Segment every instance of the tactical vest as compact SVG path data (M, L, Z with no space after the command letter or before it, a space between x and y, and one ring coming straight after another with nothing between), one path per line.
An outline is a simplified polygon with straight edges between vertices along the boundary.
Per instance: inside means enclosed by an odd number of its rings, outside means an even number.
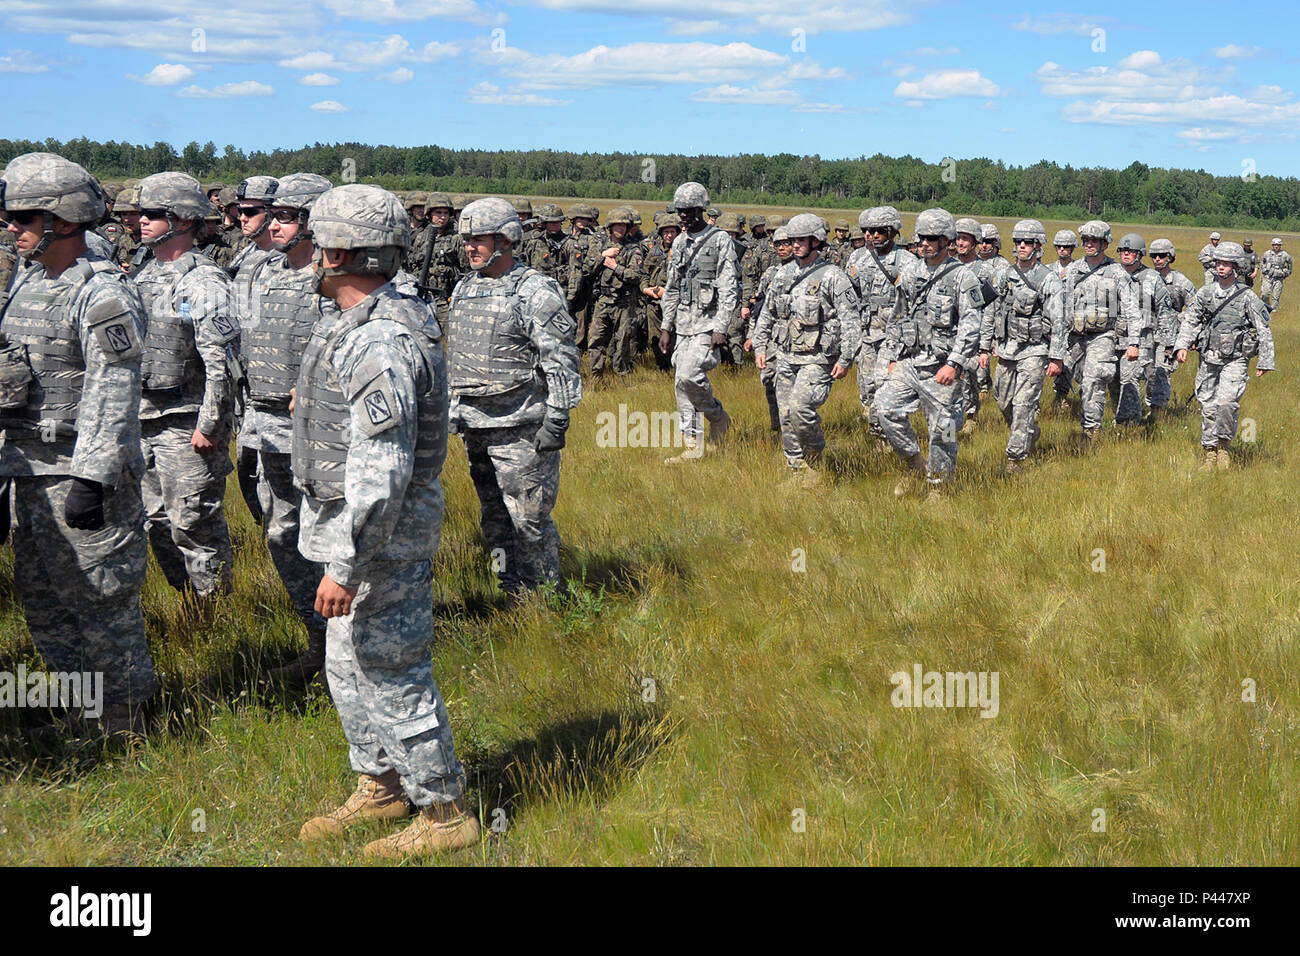
M1178 283L1175 272L1171 270L1168 275L1163 277L1168 292L1171 300L1171 305L1175 312L1181 313L1186 307L1193 292L1186 287Z
M189 251L169 265L171 269L159 269L135 279L148 314L147 332L142 363L142 386L145 391L167 391L181 388L188 377L196 374L202 363L196 346L194 325L187 299L176 302L175 289L185 275L204 261L197 252Z
M669 265L678 271L679 306L692 306L701 311L706 311L715 307L717 300L716 281L721 262L721 254L714 236L720 232L715 226L708 226L697 236L691 237L689 248L684 244L681 248L690 250L682 255L680 261Z
M390 290L376 292L368 306L358 306L314 327L303 355L296 386L293 424L292 470L296 487L313 498L325 501L344 499L346 462L351 442L351 403L344 393L332 363L334 352L347 335L368 322L378 320L394 321L407 330L433 376L439 339L436 325L425 304ZM442 396L433 388L418 398L416 443L410 487L427 486L437 479L439 451L435 443Z
M251 328L242 329L241 351L246 362L250 397L254 403L281 406L288 402L290 390L295 386L303 353L320 312L313 289L313 276L311 267L299 270L288 268L281 261L263 271L264 281L255 285L254 292L258 297L258 318Z
M999 341L1014 341L1018 343L1034 345L1040 344L1050 333L1044 313L1044 299L1042 289L1052 271L1038 262L1025 275L1014 265L1006 271L1006 290L1003 297L1004 306L994 317L995 338Z
M870 250L858 258L867 274L868 281L863 289L863 298L867 307L869 319L864 330L864 340L875 343L885 338L886 324L894 309L898 292L894 283L884 269L891 270L896 281L904 264L899 262L901 250L896 247L879 259L879 266Z
M1241 286L1238 282L1229 291L1230 300L1220 300L1218 310L1207 322L1203 332L1201 348L1208 361L1221 364L1253 353L1256 346L1253 326L1247 309L1248 291L1237 294ZM1217 306L1211 294L1207 298L1210 312Z
M454 394L469 396L503 395L535 380L538 357L524 323L518 288L529 275L539 275L535 271L518 264L497 280L476 277L458 286L454 304L447 317L449 387Z
M9 345L5 358L17 362L24 356L30 371L25 404L0 411L0 425L14 438L34 432L42 421L54 421L56 435L74 435L85 376L85 362L80 339L80 329L71 307L81 291L97 272L120 276L120 270L109 261L81 259L56 278L20 281L5 309L0 330Z
M795 355L807 355L822 352L837 353L839 344L824 327L823 305L821 295L821 284L825 279L831 266L826 260L821 260L804 269L780 270L774 280L771 292L773 299L772 309L776 320L773 329L773 343L782 351ZM828 336L823 344L823 334Z
M1081 269L1074 272L1069 291L1072 309L1071 331L1089 334L1117 330L1122 334L1127 334L1127 321L1121 321L1119 293L1107 267L1113 263L1109 259L1093 271L1084 261Z
M936 274L943 273L942 277L925 288L932 277L920 269L911 276L917 294L902 315L900 323L900 357L904 358L927 354L943 357L951 353L954 345L958 315L958 297L960 278L965 266L953 258L938 267Z

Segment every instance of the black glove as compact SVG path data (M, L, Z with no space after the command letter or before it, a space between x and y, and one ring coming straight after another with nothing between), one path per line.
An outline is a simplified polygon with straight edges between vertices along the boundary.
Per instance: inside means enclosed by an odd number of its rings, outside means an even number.
M102 529L105 523L103 485L97 482L75 477L65 502L65 520L68 526L75 529L92 531Z
M537 452L542 453L560 450L565 446L566 432L569 425L569 418L567 413L560 415L553 411L549 414L539 429L534 440L534 447Z
M263 514L257 491L258 481L258 449L240 446L238 450L236 471L241 494L256 524L261 525L263 521Z
M0 546L7 541L10 529L10 518L11 514L10 507L10 479L6 478L0 481Z

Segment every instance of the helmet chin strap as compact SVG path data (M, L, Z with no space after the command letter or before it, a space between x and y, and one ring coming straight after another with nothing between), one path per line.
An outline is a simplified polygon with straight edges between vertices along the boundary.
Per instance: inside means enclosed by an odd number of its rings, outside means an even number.
M53 242L68 239L77 234L76 232L58 236L53 230L53 214L47 210L42 210L43 228L42 238L35 247L25 252L19 252L24 259L39 259L50 247Z
M494 235L493 239L494 247L492 255L485 261L479 264L475 264L471 263L471 268L477 272L482 272L490 267L502 255L500 235Z
M179 221L172 212L168 211L165 213L168 224L168 230L160 236L154 239L147 239L141 238L141 244L152 247L161 244L176 236L195 233L197 222L186 229L178 229L176 225Z
M311 236L307 230L308 210L299 210L298 223L298 231L292 239L285 243L272 243L272 247L276 252L286 253ZM264 223L265 228L268 223ZM270 217L268 213L268 222Z

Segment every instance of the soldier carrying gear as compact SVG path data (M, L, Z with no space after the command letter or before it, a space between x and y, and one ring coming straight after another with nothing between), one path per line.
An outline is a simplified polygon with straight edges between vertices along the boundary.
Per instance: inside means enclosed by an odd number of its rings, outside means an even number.
M1291 275L1293 268L1292 256L1282 249L1282 238L1274 237L1271 242L1271 248L1262 256L1261 269L1263 276L1260 296L1272 313L1280 306L1280 298L1285 280Z
M958 260L969 265L977 280L981 293L981 323L985 311L992 310L995 315L1002 307L996 298L995 280L1008 263L992 254L996 251L991 245L980 245L984 228L973 218L965 217L955 221L956 232L955 255ZM964 422L961 434L968 434L974 430L981 404L981 394L990 390L991 384L989 369L973 362L968 370L972 373L961 380Z
M1141 327L1138 362L1127 362L1123 356L1117 356L1118 372L1108 389L1115 403L1117 424L1126 425L1138 420L1142 408L1141 383L1147 382L1146 404L1150 407L1150 417L1155 418L1167 406L1170 395L1170 385L1162 363L1156 361L1158 351L1162 358L1164 349L1173 345L1177 319L1163 278L1153 270L1143 266L1141 260L1146 251L1145 241L1139 234L1131 233L1121 237L1117 247L1120 254L1120 263L1136 285L1136 299Z
M272 210L270 218L282 223L296 222L299 227L292 239L282 242L273 242L273 247L277 252L285 253L311 237L308 221L311 208L317 198L333 187L331 182L326 177L308 173L296 173L279 179L276 194L270 205Z
M1156 379L1163 379L1163 387L1171 391L1170 376L1177 371L1178 363L1174 357L1174 346L1183 313L1196 293L1196 287L1189 278L1171 267L1176 258L1173 243L1168 239L1160 238L1152 241L1149 248L1153 268L1163 279L1174 316L1155 355ZM1148 384L1149 398L1153 386ZM1161 386L1155 386L1157 393Z
M236 189L236 196L241 206L247 205L251 207L258 205L264 207L269 206L276 192L278 183L275 178L268 176L254 176L242 181ZM244 233L251 240L255 240L265 232L269 223L264 217L253 231ZM241 207L241 217L244 212Z
M739 366L743 363L744 352L743 345L747 338L748 317L741 309L741 302L738 297L736 309L727 319L727 344L720 351L720 358L730 365ZM749 251L743 240L743 217L734 212L724 212L716 221L714 225L731 237L737 262L743 268L744 257ZM742 294L744 284L742 275Z
M862 311L862 343L857 358L858 365L857 378L862 415L870 424L871 433L883 441L884 433L872 410L874 399L886 373L885 364L879 361L880 348L886 336L886 326L894 311L898 294L896 284L904 266L917 258L909 252L895 245L902 228L901 216L893 206L882 206L866 209L858 216L858 223L867 237L867 242L861 250L854 250L849 259L847 273L861 301Z

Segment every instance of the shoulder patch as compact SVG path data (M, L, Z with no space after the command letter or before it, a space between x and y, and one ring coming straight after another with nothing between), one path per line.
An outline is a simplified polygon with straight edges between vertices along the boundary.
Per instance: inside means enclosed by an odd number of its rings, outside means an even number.
M141 354L141 344L134 318L126 307L116 298L104 298L86 311L86 324L91 330L100 349L110 361L115 362L138 358Z
M353 418L364 437L373 437L402 423L401 406L397 398L391 372L384 368L356 391L353 401ZM354 381L364 377L365 366L363 362Z

